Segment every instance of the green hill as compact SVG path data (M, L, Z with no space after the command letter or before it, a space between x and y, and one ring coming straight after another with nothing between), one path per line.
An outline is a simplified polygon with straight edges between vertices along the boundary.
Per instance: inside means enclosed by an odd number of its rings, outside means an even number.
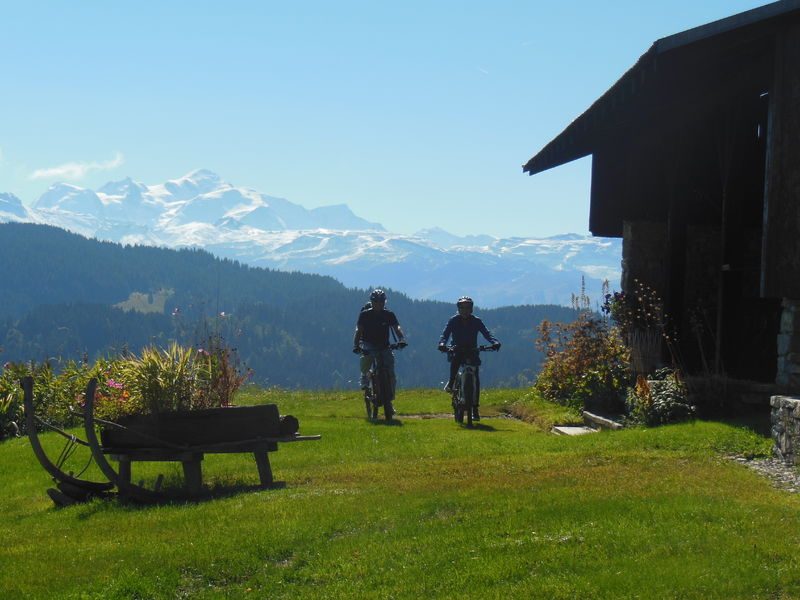
M143 246L126 246L93 240L52 227L27 224L1 224L0 233L0 360L11 361L95 357L124 349L137 351L144 345L172 341L201 345L211 335L220 335L237 350L242 362L253 369L257 383L293 388L353 388L358 363L350 351L356 317L367 296L366 290L349 289L330 277L254 268L195 249L175 250ZM481 374L485 385L518 385L537 372L541 359L534 347L536 328L543 319L567 321L574 317L573 309L557 306L525 306L476 311L504 345L500 354L488 356ZM453 304L415 300L389 290L388 308L396 312L411 345L398 355L397 369L401 387L437 387L447 373L447 363L435 348L441 329L454 311Z

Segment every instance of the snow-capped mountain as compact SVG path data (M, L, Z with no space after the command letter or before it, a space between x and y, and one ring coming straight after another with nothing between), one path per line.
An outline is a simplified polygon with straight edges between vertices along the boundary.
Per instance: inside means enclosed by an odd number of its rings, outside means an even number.
M29 221L31 217L19 198L12 194L8 193L0 193L0 222Z
M209 170L199 170L162 184L146 185L129 179L108 183L95 191L62 183L53 185L28 209L12 194L0 194L0 220L45 223L108 241L177 247L198 246L220 256L257 266L331 275L351 287L387 286L419 299L452 300L465 293L474 296L479 306L492 307L512 304L547 303L568 304L585 276L588 290L599 292L601 280L608 279L614 287L619 281L621 241L570 234L542 239L511 238L499 239L486 235L459 237L438 228L423 230L413 235L390 234L379 224L363 220L341 204L308 210L292 202L228 183Z

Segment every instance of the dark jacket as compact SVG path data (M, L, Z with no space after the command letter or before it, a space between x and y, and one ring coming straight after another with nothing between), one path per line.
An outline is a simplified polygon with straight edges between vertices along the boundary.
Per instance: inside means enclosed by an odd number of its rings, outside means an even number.
M450 318L441 335L439 343L443 345L447 343L448 338L452 338L452 344L462 349L477 348L477 336L479 331L488 342L495 343L498 341L485 326L480 318L473 315L468 316L466 319L457 314Z
M394 313L384 309L379 311L371 308L368 310L362 310L359 315L357 325L361 331L361 339L376 348L384 348L389 346L389 341L390 329L396 328L399 324L397 319Z

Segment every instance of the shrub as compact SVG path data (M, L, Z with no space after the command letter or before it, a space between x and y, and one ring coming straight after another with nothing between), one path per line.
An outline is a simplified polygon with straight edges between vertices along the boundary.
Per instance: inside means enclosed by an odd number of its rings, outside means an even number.
M567 324L544 321L540 324L537 347L547 356L533 388L545 399L577 409L585 408L609 412L620 412L624 407L625 390L629 380L629 354L616 328L586 310L572 323Z
M124 415L153 413L228 406L237 390L250 374L249 370L241 371L234 351L217 339L210 340L206 347L197 350L173 344L165 349L147 347L138 355L100 359L93 365L71 361L56 365L58 372L51 363L6 363L0 375L0 439L17 431L25 432L23 393L20 382L25 376L32 376L34 383L34 408L37 415L49 422L63 426L78 425L80 420L75 414L84 406L86 386L91 378L96 379L95 415L103 419L114 420Z
M19 367L12 363L5 363L0 378L0 439L17 434L19 432L24 430L24 423L21 422L23 418L23 408L21 389L14 383L18 378Z
M165 349L150 347L143 349L139 357L131 357L119 363L119 385L114 387L129 393L129 399L126 403L127 413L156 413L168 411L181 411L228 406L237 390L250 374L249 370L242 373L236 360L235 351L227 347L218 340L211 340L206 348L186 348L174 343Z
M635 386L629 389L626 401L630 420L635 423L651 426L677 422L692 418L697 410L688 402L687 388L677 372L668 368L663 368L655 372L651 380L639 375Z

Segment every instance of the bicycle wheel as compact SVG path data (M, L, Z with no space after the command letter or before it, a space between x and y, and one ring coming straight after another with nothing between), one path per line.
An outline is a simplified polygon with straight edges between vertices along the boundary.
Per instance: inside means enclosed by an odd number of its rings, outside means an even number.
M462 397L463 401L462 405L463 409L466 412L468 428L472 426L473 413L472 408L474 403L475 385L474 375L471 373L465 373L462 382Z
M369 388L364 390L364 399L366 410L367 418L370 419L372 415L372 402L370 390Z
M378 410L380 394L380 390L379 379L374 371L370 371L369 378L369 403L367 407L368 418L376 419L378 415Z
M384 369L381 369L378 374L378 387L379 393L377 397L377 404L384 407L384 416L387 421L391 420L393 413L391 398L391 382L388 370ZM377 415L377 406L376 407L376 417Z
M453 387L452 396L452 403L454 414L454 420L458 423L463 423L464 411L464 406L460 396L460 375Z

